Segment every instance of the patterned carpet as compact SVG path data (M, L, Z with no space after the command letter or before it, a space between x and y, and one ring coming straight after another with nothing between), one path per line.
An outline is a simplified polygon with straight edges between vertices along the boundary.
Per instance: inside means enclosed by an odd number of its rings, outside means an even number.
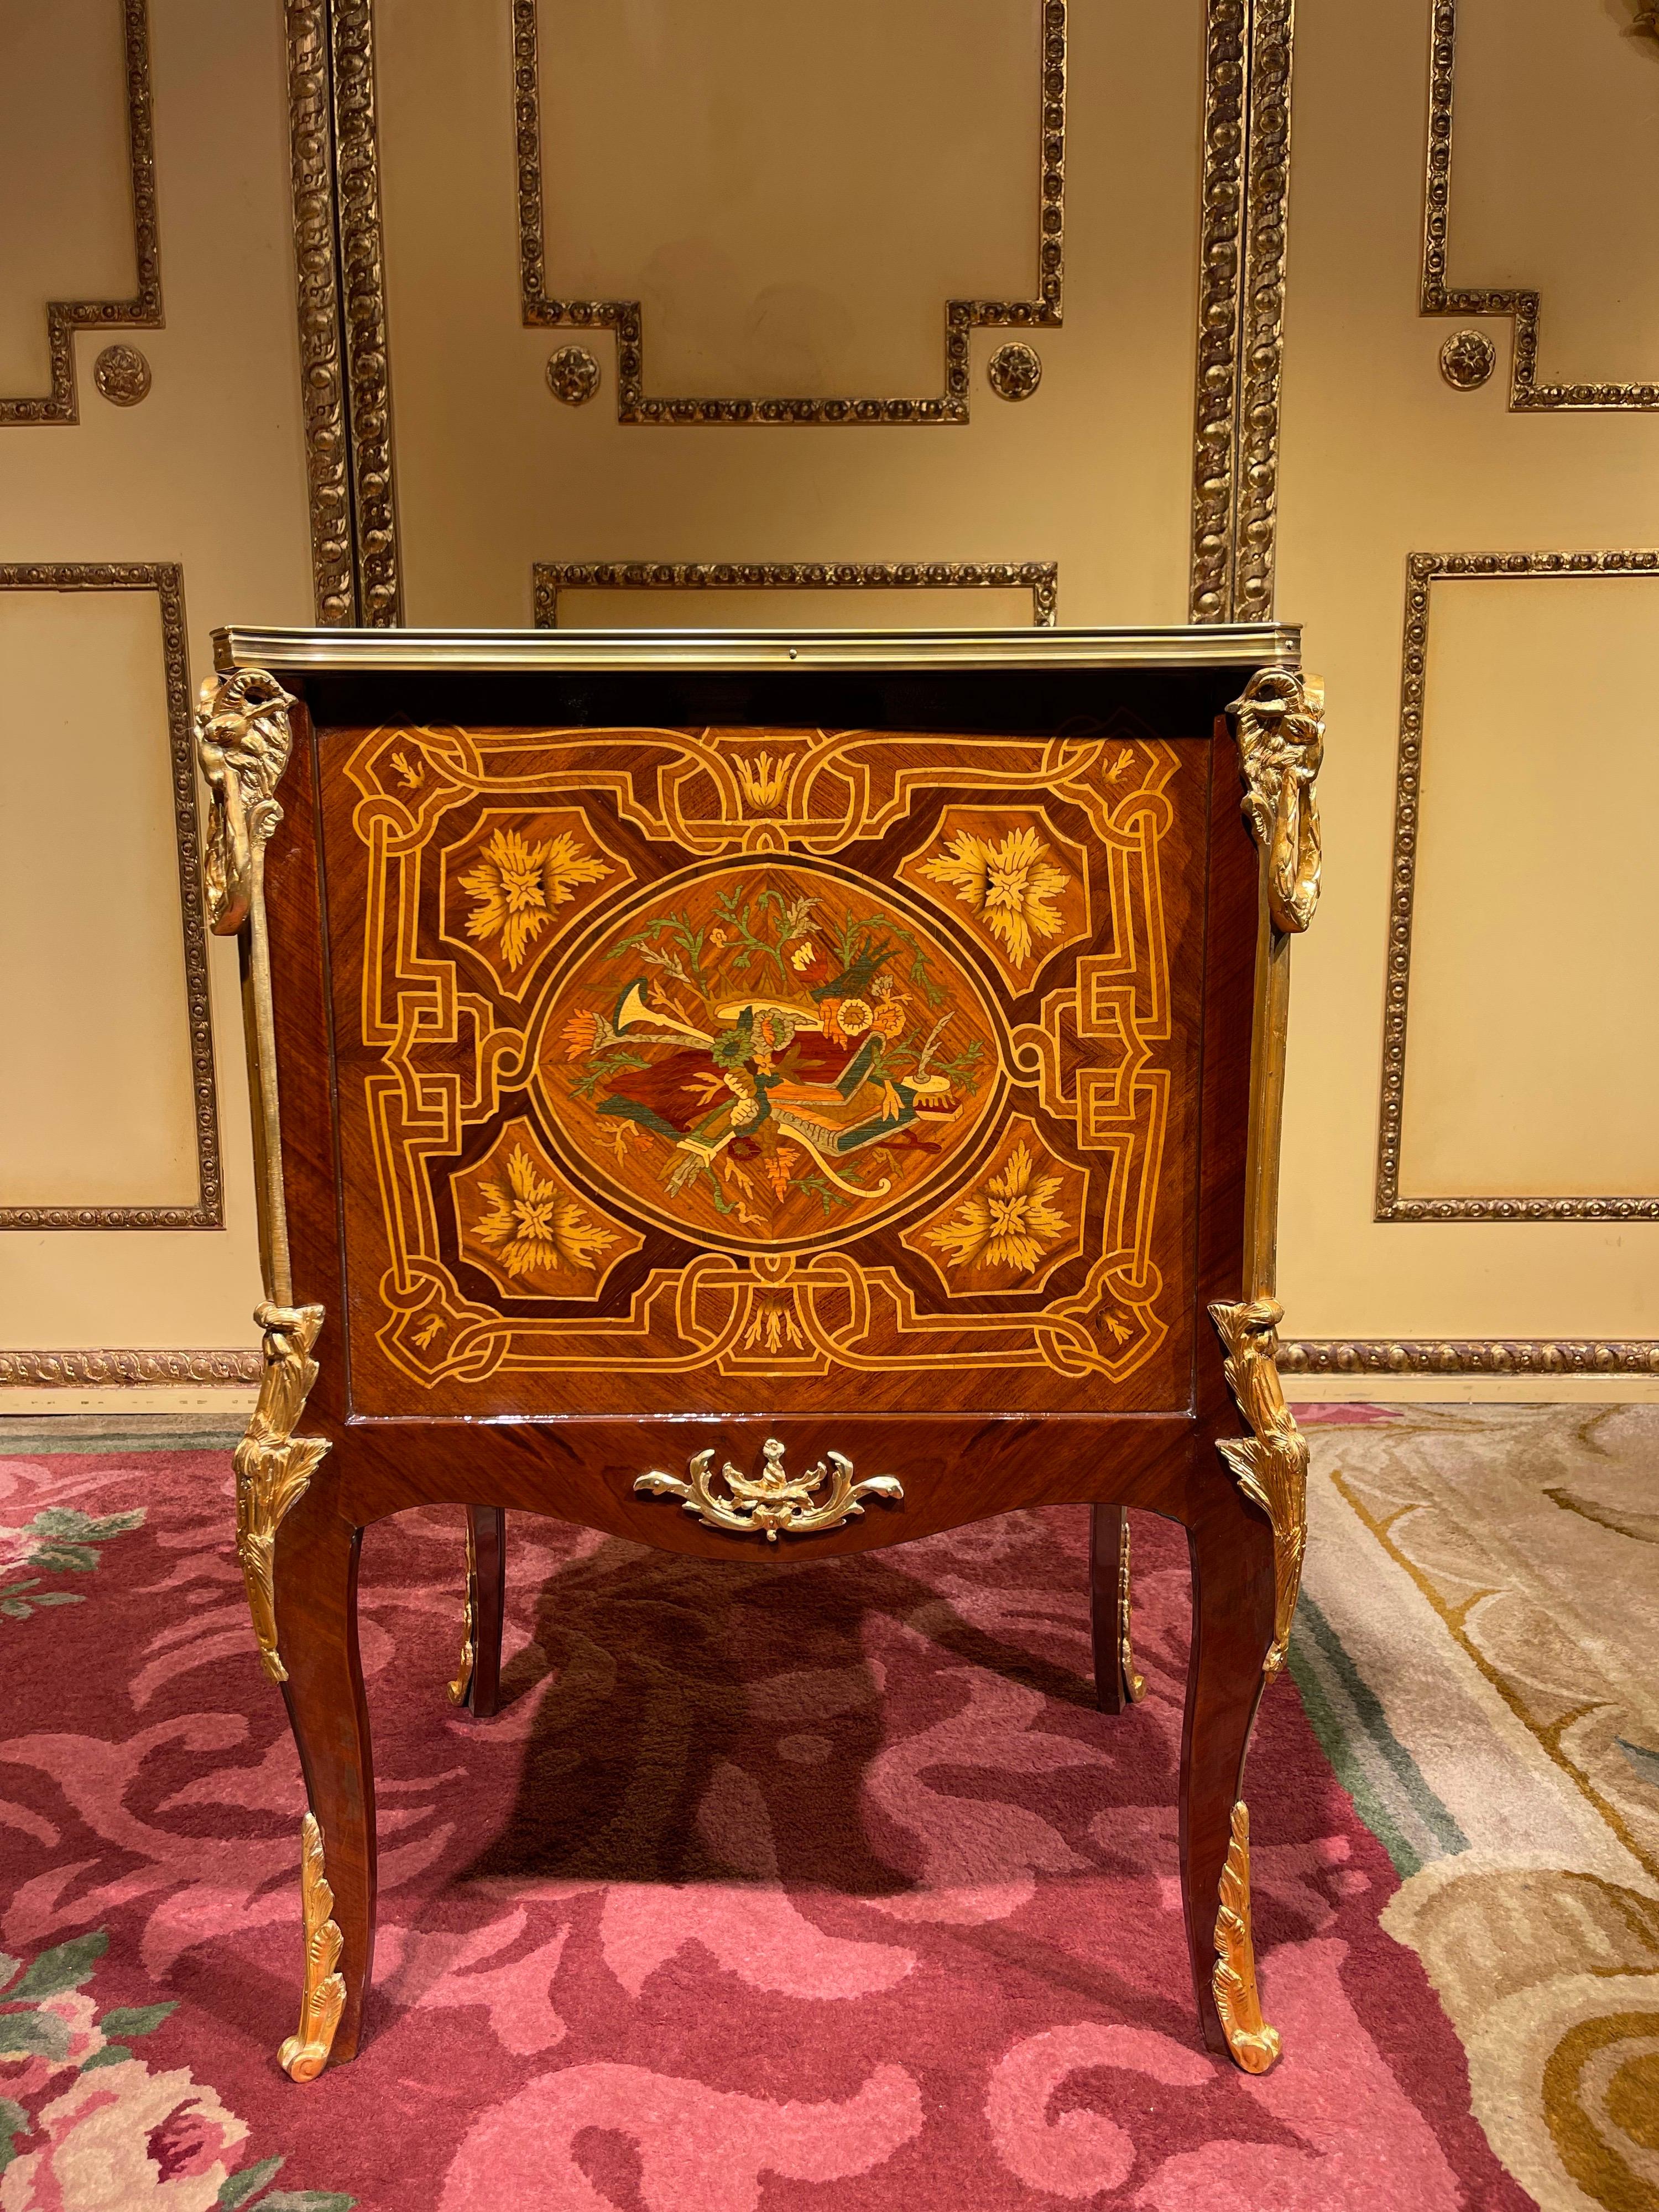
M1308 1710L1340 1775L1403 1879L1382 1924L1419 1954L1468 2055L1475 2111L1498 2154L1547 2212L1652 2212L1659 2204L1659 1406L1302 1407L1313 1446L1309 1569L1291 1664Z
M1334 1777L1290 1681L1267 1697L1249 1783L1262 1992L1287 2057L1256 2080L1199 2048L1179 1916L1174 1808L1188 1589L1179 1534L1136 1516L1138 1641L1149 1698L1115 1720L1094 1711L1087 1668L1082 1510L1020 1515L859 1560L703 1566L515 1516L507 1711L476 1726L443 1698L457 1652L458 1515L406 1516L367 1540L362 1632L381 1773L382 1940L369 2040L358 2061L300 2089L273 2063L293 2016L298 1954L297 1768L277 1699L257 1668L232 1551L229 1466L222 1453L0 1459L0 2212L1048 2212L1063 2204L1181 2212L1526 2212L1473 2119L1464 2053L1428 1983L1432 1973L1468 2045L1491 2130L1510 2014L1565 2021L1562 1978L1498 1992L1479 1962L1500 1897L1540 1942L1566 1928L1480 1887L1497 1863L1460 1791L1356 1673L1336 1542L1327 1540L1299 1668L1344 1771L1409 1878L1407 1886ZM1590 2034L1569 2051L1581 2113L1639 2103L1644 2061L1600 2027L1638 2002L1606 1979ZM1609 1862L1596 1866L1577 1917L1581 1978L1642 1925ZM1384 1536L1401 1537L1382 1429L1323 1432ZM1531 1866L1552 1836L1542 1784L1506 1828ZM1556 1747L1601 1740L1582 1717L1553 1727Z

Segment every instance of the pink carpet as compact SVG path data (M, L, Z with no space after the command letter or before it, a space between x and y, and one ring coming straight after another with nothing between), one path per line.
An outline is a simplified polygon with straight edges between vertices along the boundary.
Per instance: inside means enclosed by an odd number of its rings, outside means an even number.
M1278 2069L1251 2080L1199 2046L1179 1913L1174 1813L1188 1581L1179 1533L1135 1516L1139 1650L1149 1698L1115 1720L1091 1705L1081 1509L1022 1514L855 1561L817 1564L804 1552L710 1568L520 1516L510 1519L508 1709L476 1725L445 1700L458 1644L459 1513L405 1516L366 1538L362 1632L381 1779L381 1944L368 2039L358 2060L299 2088L274 2063L297 1989L299 1772L277 1695L258 1670L233 1553L229 1462L212 1453L0 1461L0 2212L1052 2212L1066 2204L1179 2212L1524 2212L1470 2117L1464 2056L1415 1960L1377 1927L1395 1875L1325 1764L1288 1680L1269 1692L1249 1774L1264 2005L1287 2046Z

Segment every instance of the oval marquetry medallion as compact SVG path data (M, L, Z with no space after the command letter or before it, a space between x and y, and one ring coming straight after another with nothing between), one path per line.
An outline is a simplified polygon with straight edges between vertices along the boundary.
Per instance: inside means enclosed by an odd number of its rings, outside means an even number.
M661 886L621 908L549 988L539 1029L536 1082L552 1139L611 1200L704 1244L784 1250L842 1242L908 1211L951 1167L960 1167L1006 1091L999 1024L969 969L920 913L861 880L822 866L769 860L738 861Z

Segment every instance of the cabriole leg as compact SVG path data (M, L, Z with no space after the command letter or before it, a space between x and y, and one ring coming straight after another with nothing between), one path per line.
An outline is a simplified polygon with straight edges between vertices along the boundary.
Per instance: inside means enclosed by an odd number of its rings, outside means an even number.
M501 1509L470 1506L466 1510L466 1582L461 1661L457 1677L447 1685L452 1702L468 1706L476 1718L492 1717L498 1710L505 1587L505 1512Z
M1180 1813L1182 1880L1197 2001L1206 2047L1229 2054L1246 2072L1262 2073L1279 2054L1279 2037L1263 2020L1256 1989L1249 1899L1248 1815L1242 1797L1242 1774L1249 1732L1264 1682L1263 1666L1274 1640L1274 1545L1267 1516L1221 1480L1207 1487L1202 1516L1188 1531L1193 1584L1193 1637L1183 1734Z
M282 2045L281 2062L295 2081L313 2080L328 2063L348 2060L358 2050L364 1996L371 1979L375 1914L376 1842L372 1759L357 1635L356 1589L362 1531L340 1520L333 1508L331 1483L309 1489L285 1516L276 1536L275 1583L283 1692L303 1771L309 1808L302 1834L302 1895L305 1911L305 1974L298 2030Z

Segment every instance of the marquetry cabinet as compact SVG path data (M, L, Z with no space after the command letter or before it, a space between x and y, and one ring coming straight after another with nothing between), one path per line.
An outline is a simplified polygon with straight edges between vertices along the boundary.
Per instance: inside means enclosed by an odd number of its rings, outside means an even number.
M243 934L262 1165L265 1383L237 1463L239 1547L264 1667L286 1695L307 1781L305 1994L283 2061L299 2079L357 2050L374 1937L374 1794L354 1610L362 1530L398 1508L444 1501L469 1509L468 1652L458 1690L482 1718L495 1704L506 1510L539 1511L708 1559L881 1547L1024 1505L1091 1503L1097 1675L1106 1711L1134 1697L1125 1506L1170 1516L1189 1532L1195 1614L1181 1784L1182 1884L1204 2039L1257 2071L1278 2051L1255 1992L1242 1765L1263 1680L1282 1664L1302 1556L1305 1455L1277 1385L1272 1243L1290 936L1307 926L1317 893L1320 698L1286 628L1131 632L654 635L221 632L198 724L213 806L206 874L216 928Z

